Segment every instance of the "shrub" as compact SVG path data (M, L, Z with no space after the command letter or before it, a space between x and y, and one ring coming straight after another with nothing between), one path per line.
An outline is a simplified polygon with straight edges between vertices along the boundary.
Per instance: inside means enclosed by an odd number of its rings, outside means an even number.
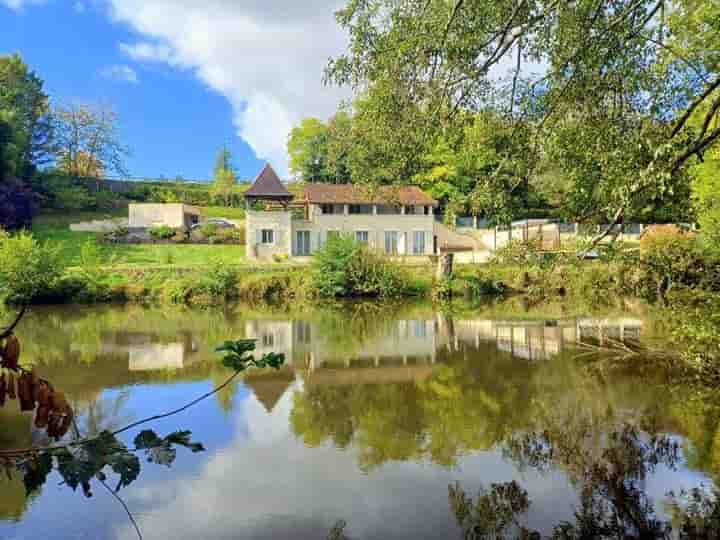
M539 240L522 241L524 240L513 239L503 246L495 251L491 262L498 264L527 265L539 265L545 263L545 257L540 248L540 244Z
M29 302L51 289L63 273L64 269L58 247L53 247L46 243L40 244L30 233L22 232L12 236L0 229L0 299L15 302Z
M467 287L466 292L470 295L475 297L488 296L503 296L508 290L507 284L493 276L493 272L487 272L481 270L466 277Z
M158 239L163 239L167 240L175 236L176 232L172 227L165 225L160 225L149 229L149 233L153 238Z
M209 294L220 297L229 297L234 295L238 277L238 270L220 261L216 261L211 264L206 273L205 278L202 284L202 288Z
M641 238L640 247L640 260L644 281L641 292L646 296L654 296L664 300L668 292L676 286L697 287L713 290L720 288L719 263L698 241L694 233L685 232L673 225L664 225L650 227Z
M368 296L391 297L408 292L409 279L398 265L371 251L365 245L356 243L352 237L343 235L329 238L325 245L315 253L316 280L315 287L320 295L330 297Z

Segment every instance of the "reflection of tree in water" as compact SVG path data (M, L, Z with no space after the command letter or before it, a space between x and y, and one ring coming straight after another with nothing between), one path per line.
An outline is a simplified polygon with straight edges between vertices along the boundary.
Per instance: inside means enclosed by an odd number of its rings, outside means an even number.
M303 392L295 392L290 421L292 430L309 446L318 446L328 439L341 448L353 443L361 452L361 467L368 469L390 460L402 460L426 457L439 464L454 465L458 456L473 450L488 449L512 431L526 425L531 413L529 409L533 367L529 364L511 364L493 346L487 346L487 358L480 362L474 362L457 355L445 358L441 352L439 359L448 363L436 366L429 378L416 383L333 385L316 385L309 378Z
M717 495L698 489L686 494L677 495L669 494L666 502L672 513L671 521L662 520L656 513L654 503L643 490L646 479L659 466L675 468L679 459L678 445L669 437L645 432L630 424L604 426L603 440L598 449L595 432L599 424L581 422L575 425L555 426L537 433L525 433L506 442L505 451L516 463L538 470L560 468L567 472L571 481L578 490L580 503L572 520L555 524L551 538L564 539L597 538L635 538L658 539L676 537L692 539L717 538L720 531L720 502ZM450 507L466 539L506 537L527 538L540 537L538 532L527 529L523 524L523 516L532 504L526 491L515 482L492 484L489 489L483 489L474 500L465 493L459 485L449 487Z
M84 428L81 432L75 417L77 410L70 406L64 393L37 375L37 369L28 370L19 364L21 346L13 331L25 312L23 307L13 324L0 332L0 411L5 410L6 401L19 404L19 410L9 415L11 422L3 423L5 429L12 422L26 423L30 416L16 414L33 412L30 442L9 450L5 445L19 442L6 437L0 450L0 472L6 475L8 486L1 486L17 496L17 485L20 478L25 491L24 501L37 494L53 472L59 474L65 485L75 491L80 487L87 498L93 495L92 483L97 482L122 504L140 537L141 533L127 506L117 493L137 479L141 470L141 455L146 462L169 466L175 461L178 447L184 447L194 452L204 451L202 444L190 441L191 431L178 431L162 437L150 429L144 429L134 438L131 446L127 446L118 436L144 424L180 413L231 386L239 375L249 367L279 369L284 362L284 355L269 353L255 359L255 343L251 340L227 341L217 351L223 353L223 367L231 373L220 385L179 408L134 422L123 427L113 427L127 394L122 392L109 407L94 396L84 404ZM5 516L19 518L26 507L11 503L16 502L5 494L0 501L9 503L9 508L2 509ZM42 444L35 444L37 429L47 431ZM28 433L20 427L10 433ZM114 478L114 487L109 486L110 477Z

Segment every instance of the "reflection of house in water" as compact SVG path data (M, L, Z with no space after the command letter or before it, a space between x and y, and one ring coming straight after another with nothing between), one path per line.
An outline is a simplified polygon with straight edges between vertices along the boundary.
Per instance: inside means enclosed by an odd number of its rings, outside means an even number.
M642 327L642 320L629 318L609 319L586 318L538 321L460 320L440 316L432 319L404 319L392 321L380 327L353 349L350 344L353 336L341 336L340 347L327 339L327 333L311 321L249 321L246 327L246 335L257 339L257 353L280 352L285 354L288 365L309 370L336 368L383 368L434 364L439 349L457 350L461 347L479 349L482 343L494 342L499 350L508 352L516 357L532 360L546 359L561 353L565 346L581 341L611 339L618 340L639 339Z
M579 319L535 321L509 321L471 320L455 321L453 325L454 334L450 335L446 331L443 336L444 345L458 347L459 343L478 348L481 341L495 342L498 349L509 353L516 357L532 360L542 360L559 354L563 351L564 346L593 339L599 341L606 339L622 340L639 339L642 327L642 320L628 318L612 319L577 318Z
M250 370L244 376L244 383L251 388L255 396L269 414L272 411L286 391L292 384L295 380L294 370L284 367L279 370Z
M256 353L261 355L273 352L286 354L286 365L278 372L269 371L247 372L244 380L269 413L294 381L294 371L301 371L306 385L389 384L418 382L431 376L439 350L457 351L471 349L479 350L491 342L500 350L519 358L534 360L547 359L561 353L566 345L589 339L639 339L643 321L635 319L602 320L589 318L567 320L529 321L460 320L439 316L431 319L407 319L390 321L375 327L365 339L340 334L337 343L332 340L332 332L312 321L255 320L246 322L246 337L257 339Z
M391 322L365 341L354 351L347 345L338 346L327 339L327 335L312 321L264 321L249 321L246 325L246 337L257 339L256 350L259 355L271 352L284 353L286 357L286 365L313 374L305 381L312 384L360 384L406 382L420 380L429 376L435 357L435 326L433 320L401 320Z
M197 345L189 333L182 333L177 337L182 341L165 342L159 337L151 333L129 332L114 332L114 333L102 336L102 342L98 350L98 355L127 357L129 371L144 371L168 369L181 369L188 366L195 360L194 356L198 351ZM74 349L80 350L83 346L75 346Z

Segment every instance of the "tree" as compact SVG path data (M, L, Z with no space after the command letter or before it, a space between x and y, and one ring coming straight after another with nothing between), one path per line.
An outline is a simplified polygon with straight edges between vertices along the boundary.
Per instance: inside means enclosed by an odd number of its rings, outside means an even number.
M290 133L287 144L290 171L298 178L311 182L324 180L327 154L327 126L317 118L308 117L301 120L300 125L293 128Z
M214 177L212 191L212 195L222 200L225 206L231 206L233 192L237 182L237 179L231 162L232 156L229 150L223 146L217 157L214 172Z
M58 167L68 175L81 178L90 178L109 171L121 175L127 175L123 160L129 155L129 151L120 141L118 130L119 115L110 107L84 104L72 104L72 105L56 107L54 111L57 160Z
M52 155L52 127L48 97L43 90L43 81L25 64L20 56L16 54L9 56L0 56L0 120L8 124L11 131L14 148L12 159L7 159L4 165L7 173L19 177L28 177L32 171L32 167L50 162Z
M322 182L345 183L351 181L351 173L348 166L349 155L354 147L351 140L352 119L350 113L342 107L326 124L316 118L303 118L299 125L292 129L288 139L287 148L290 159L290 169L296 178L309 182Z
M713 248L720 251L720 148L716 148L707 154L705 161L694 167L692 187L694 204L698 214L698 221L702 235Z
M325 73L328 81L352 87L361 94L353 121L358 135L351 164L352 174L397 183L422 170L422 159L439 139L463 125L467 115L492 110L501 113L512 125L511 136L533 136L525 146L528 177L522 181L529 185L546 151L546 142L551 142L554 155L562 157L561 175L572 176L573 216L589 220L619 222L641 208L662 206L673 194L687 188L687 169L720 139L720 128L710 127L720 112L720 97L712 93L720 87L719 55L710 51L718 41L717 22L720 12L717 2L679 1L670 12L662 0L582 0L570 3L554 0L477 2L437 0L398 3L393 0L351 0L336 16L351 37L348 52L332 60ZM507 204L506 192L517 182L486 182L481 187L485 205ZM499 82L493 68L502 62L513 66ZM505 159L495 162L498 173L484 176L488 179L507 175ZM702 121L694 125L687 120L705 104ZM591 144L587 152L579 152L578 139ZM528 66L529 61L546 67L539 69Z
M35 172L36 166L45 163L48 158L52 133L50 127L48 111L48 97L43 91L43 82L35 73L31 71L18 55L0 56L0 228L16 229L28 226L31 221L36 201L32 189L31 178Z

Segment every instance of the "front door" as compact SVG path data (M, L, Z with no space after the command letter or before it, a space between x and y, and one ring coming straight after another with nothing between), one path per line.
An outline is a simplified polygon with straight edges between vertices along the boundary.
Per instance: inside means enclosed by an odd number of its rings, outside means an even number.
M296 239L295 246L296 244L295 256L306 256L310 255L310 231L296 231Z

